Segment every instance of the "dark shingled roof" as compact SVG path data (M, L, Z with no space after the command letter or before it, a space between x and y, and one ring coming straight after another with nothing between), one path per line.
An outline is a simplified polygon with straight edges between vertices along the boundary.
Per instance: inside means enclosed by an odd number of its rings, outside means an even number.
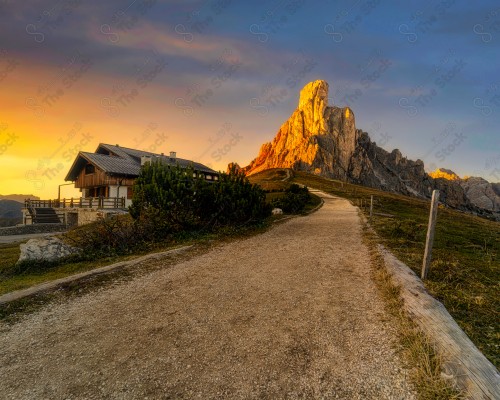
M206 173L217 174L214 170L202 164L188 160L179 158L171 158L162 154L158 154L144 151L106 144L100 144L94 153L84 152L80 152L76 158L65 179L67 181L74 181L87 163L90 162L103 171L112 175L121 175L131 177L138 177L141 166L141 156L147 156L160 158L162 162L168 165L178 165L182 167L191 167L197 171Z
M118 157L100 154L92 153L82 153L86 159L97 166L100 169L106 172L113 174L134 175L138 176L140 171L140 160L138 165L133 159L132 161L130 158L124 159Z

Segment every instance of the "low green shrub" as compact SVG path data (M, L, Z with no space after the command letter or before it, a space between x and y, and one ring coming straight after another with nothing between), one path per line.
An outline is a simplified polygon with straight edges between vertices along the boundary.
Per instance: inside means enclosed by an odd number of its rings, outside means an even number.
M96 257L129 253L141 246L148 237L146 227L142 224L135 221L128 215L121 215L101 219L89 224L84 225L73 229L63 235L63 240L68 243L83 250L80 257L82 259L88 259Z
M279 198L273 199L271 203L273 207L281 208L285 213L289 213L294 214L302 212L311 198L309 191L307 187L302 187L296 184L292 184L285 190L285 194Z

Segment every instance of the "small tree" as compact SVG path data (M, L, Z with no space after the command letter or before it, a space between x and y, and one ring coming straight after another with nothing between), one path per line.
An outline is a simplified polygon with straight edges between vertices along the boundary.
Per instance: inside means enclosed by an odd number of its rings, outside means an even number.
M192 168L182 168L178 166L170 166L159 163L153 163L143 167L139 176L135 183L133 201L130 211L133 218L140 222L152 225L154 230L167 234L184 230L213 229L221 226L234 225L240 225L261 220L270 214L270 207L265 203L265 192L256 185L252 185L244 175L233 170L228 174L222 173L217 181L209 183L202 177L198 176Z
M146 223L152 224L155 230L170 233L182 230L195 228L201 224L200 211L200 200L203 196L203 192L208 185L204 179L196 174L192 168L182 168L177 165L173 166L165 165L157 162L143 166L134 186L134 193L130 210L132 217L137 220L142 220Z
M218 181L209 187L206 212L208 211L209 215L207 223L212 226L240 225L259 221L270 215L271 209L265 200L266 198L265 193L258 185L254 185L250 183L244 174L232 169L228 174L224 173L220 174Z

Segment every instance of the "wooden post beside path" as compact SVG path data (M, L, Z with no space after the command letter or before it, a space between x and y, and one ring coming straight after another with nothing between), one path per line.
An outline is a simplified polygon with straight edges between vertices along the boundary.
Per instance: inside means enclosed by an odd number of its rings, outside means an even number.
M373 195L371 195L370 204L370 212L369 216L370 220L372 219L373 211Z
M430 265L432 256L432 250L434 238L438 207L439 195L439 190L434 190L432 194L431 207L427 235L426 240L426 244L421 275L421 279L426 279Z

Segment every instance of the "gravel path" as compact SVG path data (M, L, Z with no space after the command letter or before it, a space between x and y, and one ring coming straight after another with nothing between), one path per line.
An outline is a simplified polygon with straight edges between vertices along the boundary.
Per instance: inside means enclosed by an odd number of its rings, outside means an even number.
M415 398L395 349L395 338L383 309L383 303L370 276L370 258L361 236L361 224L355 208L345 200L328 197L320 210L312 215L293 219L257 236L216 247L207 253L127 282L121 282L64 303L47 307L12 326L0 325L0 398L7 399L41 398L45 399L214 398L275 399L283 398L410 399Z

